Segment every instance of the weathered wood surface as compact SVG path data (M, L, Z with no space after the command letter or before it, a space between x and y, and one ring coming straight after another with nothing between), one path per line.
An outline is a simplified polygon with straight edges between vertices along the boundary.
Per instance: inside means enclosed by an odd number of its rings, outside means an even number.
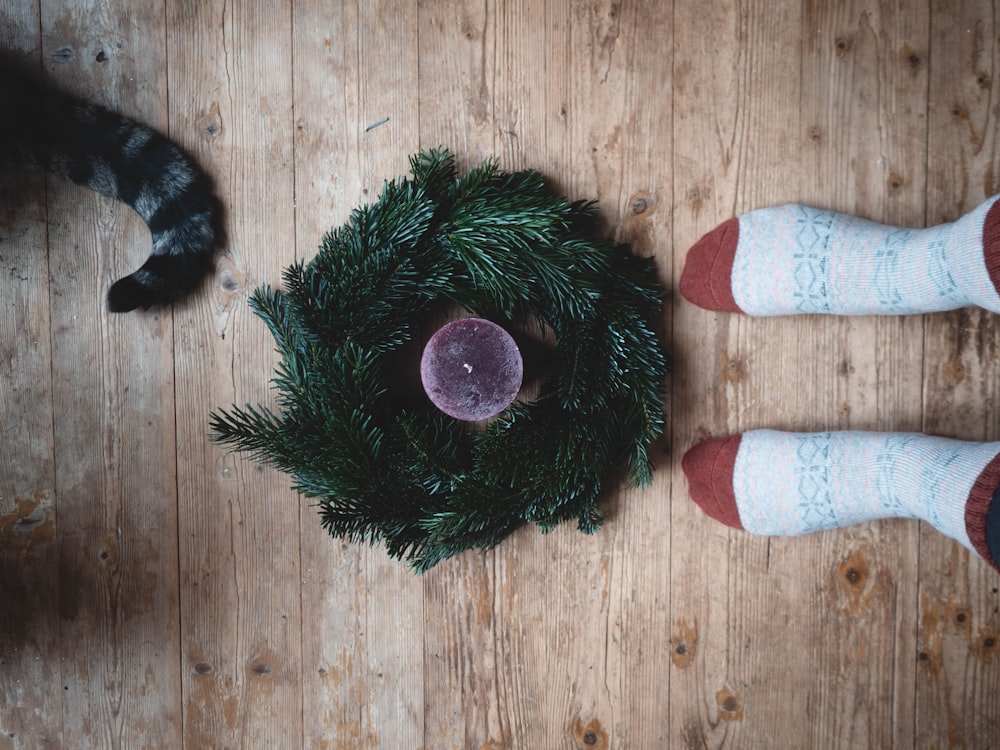
M755 427L925 430L971 439L1000 439L1000 328L994 315L976 311L908 318L754 320L699 311L674 292L687 248L718 222L755 207L796 200L914 227L953 219L999 189L1000 7L994 2L775 1L749 4L629 1L216 2L12 1L0 8L0 43L27 51L67 87L149 122L184 144L209 170L227 207L227 240L212 280L191 300L164 311L110 317L102 308L106 288L144 259L149 236L129 210L63 182L33 175L4 180L0 225L3 296L0 336L0 747L657 748L1000 747L1000 577L952 542L914 522L890 521L797 539L757 539L708 521L689 500L679 458L696 440ZM518 531L496 551L466 554L417 578L378 551L332 541L283 477L209 443L207 412L230 403L265 401L274 360L270 338L245 303L255 285L279 283L282 266L313 254L322 233L405 168L410 152L444 144L467 166L494 154L506 168L538 167L571 197L599 198L608 233L655 257L671 295L660 323L676 362L667 388L671 427L657 450L659 469L650 489L613 492L601 533Z

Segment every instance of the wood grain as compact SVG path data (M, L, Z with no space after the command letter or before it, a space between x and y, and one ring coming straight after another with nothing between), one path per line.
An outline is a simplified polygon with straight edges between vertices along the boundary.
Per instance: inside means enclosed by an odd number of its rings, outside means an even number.
M106 312L104 296L112 281L138 267L149 253L149 234L142 221L124 206L62 182L52 181L47 203L50 276L51 360L58 555L59 646L48 658L60 660L60 681L47 689L62 695L62 727L52 734L68 746L170 745L179 742L180 688L176 670L179 623L176 589L176 523L171 324L168 316L156 314L115 319ZM162 13L152 8L136 10L134 25L123 25L115 7L41 3L40 27L43 68L61 85L163 130L167 125L161 93L167 88L163 55L136 55L136 49L162 49L165 34Z
M438 566L424 576L423 605L432 627L425 627L423 640L425 699L423 747L475 748L511 746L510 716L505 707L505 674L513 667L505 647L497 648L504 625L497 603L508 591L496 551L470 554ZM473 165L485 154L493 154L497 135L493 116L498 78L502 73L495 62L498 48L496 6L464 0L422 4L419 13L419 79L420 103L419 133L421 146L449 145L463 170Z
M974 696L997 691L1000 621L997 574L979 559L923 523L920 542L919 611L915 737L921 745L963 746L972 737L991 737L994 744L1000 733L1000 707L993 701L980 704ZM950 49L956 53L930 70L928 159L927 222L933 224L953 220L997 191L996 177L1000 163L1000 143L997 139L995 103L1000 90L1000 33L995 6L983 1L958 7L936 2L932 4L930 35L932 53ZM997 409L998 381L996 364L1000 330L996 315L970 309L927 318L925 341L923 404L926 430L970 440L999 440L1000 432Z
M288 45L291 35L291 4L287 2L175 3L167 6L168 56L174 81L170 115L178 138L208 165L228 209L227 241L210 288L176 310L177 451L180 599L182 617L180 673L183 687L183 738L187 747L279 747L300 741L302 721L301 611L298 503L284 478L251 461L239 460L209 443L207 403L227 404L267 399L267 385L274 363L273 342L246 305L247 292L260 284L278 284L281 270L295 255L292 66Z
M50 656L60 651L60 633L53 419L53 408L46 215L44 175L0 175L0 271L5 285L0 316L0 467L0 690L4 708L0 716L0 735L23 744L49 742L57 746L62 736L61 667L58 659ZM30 64L41 65L38 5L17 8L0 22L0 45L24 53Z
M349 208L365 198L358 166L358 140L362 131L356 85L347 77L358 70L357 47L350 35L358 33L357 5L344 4L338 12L328 12L322 4L297 3L293 14L293 86L296 93L295 140L295 172L297 254L310 258L324 232L346 219ZM317 522L317 510L308 502L300 503L302 571L303 746L311 748L375 748L376 727L372 717L366 647L365 590L361 574L364 551L330 538Z
M122 0L16 0L0 9L0 43L23 50L68 88L148 122L181 142L210 172L226 208L227 237L210 280L191 299L166 310L109 317L103 299L110 282L142 263L149 232L129 209L58 180L30 174L11 177L19 200L0 203L0 270L4 287L0 339L0 749L47 747L469 748L473 749L987 747L1000 745L1000 577L926 524L893 520L793 539L764 539L728 529L706 518L690 500L679 459L697 441L753 428L922 430L976 440L1000 440L997 316L977 310L901 318L751 318L703 312L681 299L675 288L689 246L718 223L743 211L793 200L909 227L955 219L998 190L1000 35L994 1L876 0L703 3L632 0L475 0L126 3ZM257 285L279 283L283 266L313 257L322 235L408 168L407 155L439 144L452 148L462 170L494 155L506 169L535 167L570 198L598 198L605 232L655 260L669 295L658 325L675 362L665 390L670 428L654 452L658 467L652 487L609 490L601 532L519 530L494 551L468 553L418 577L376 548L345 544L321 530L315 506L291 493L287 476L210 444L207 414L230 403L268 403L274 344L246 301Z

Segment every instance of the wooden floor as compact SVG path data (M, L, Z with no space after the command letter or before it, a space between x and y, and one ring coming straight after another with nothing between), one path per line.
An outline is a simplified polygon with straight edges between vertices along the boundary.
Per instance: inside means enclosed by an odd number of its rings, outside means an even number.
M0 212L0 747L13 748L619 748L1000 748L1000 575L924 524L890 521L796 539L764 539L729 530L703 516L689 499L679 457L696 441L749 428L919 430L1000 441L1000 318L975 309L923 317L752 319L697 310L675 292L686 251L702 234L739 211L796 200L914 227L954 219L1000 189L1000 4L995 0L768 0L755 3L634 0L422 0L418 2L17 0L0 5L0 45L28 50L64 85L168 132L193 152L214 177L227 211L227 239L213 280L192 300L163 311L112 316L103 309L106 289L148 254L148 231L128 209L63 182L37 177L25 206ZM314 508L288 490L288 478L210 444L207 415L218 406L267 401L273 342L246 302L254 286L279 283L283 266L312 256L322 234L406 168L409 153L439 144L450 147L466 167L494 154L506 168L537 167L571 198L598 198L610 233L655 257L670 294L661 322L676 364L667 386L670 426L652 487L616 493L601 533L519 531L494 552L465 554L418 578L378 550L345 545L323 533Z

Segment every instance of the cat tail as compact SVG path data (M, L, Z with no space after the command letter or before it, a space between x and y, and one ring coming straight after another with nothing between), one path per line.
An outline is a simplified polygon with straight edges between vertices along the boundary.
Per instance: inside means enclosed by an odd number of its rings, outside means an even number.
M114 283L108 294L108 308L115 313L170 303L194 289L210 269L217 241L219 209L209 178L174 142L147 127L113 111L77 100L53 104L64 112L51 112L50 127L45 140L36 141L35 155L42 166L77 183L121 201L133 208L148 225L152 240L152 253L140 269Z
M209 177L176 143L148 127L121 114L61 92L41 82L42 90L27 91L28 101L22 103L18 127L24 136L20 146L25 156L43 168L131 206L148 225L152 240L152 252L142 267L130 275L115 282L108 293L108 308L115 313L170 303L192 291L212 268L214 251L221 238L220 222L221 210Z

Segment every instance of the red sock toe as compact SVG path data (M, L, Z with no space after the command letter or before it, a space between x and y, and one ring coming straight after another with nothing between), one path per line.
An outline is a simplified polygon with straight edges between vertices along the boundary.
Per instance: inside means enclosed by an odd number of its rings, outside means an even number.
M690 497L707 515L715 520L734 528L743 529L739 514L733 488L733 475L737 453L742 439L740 435L710 440L697 445L690 449L682 459L682 468L688 480Z
M724 312L743 312L735 301L732 290L731 277L739 235L739 219L733 218L723 223L704 236L689 250L680 282L680 293L689 301L705 309Z

